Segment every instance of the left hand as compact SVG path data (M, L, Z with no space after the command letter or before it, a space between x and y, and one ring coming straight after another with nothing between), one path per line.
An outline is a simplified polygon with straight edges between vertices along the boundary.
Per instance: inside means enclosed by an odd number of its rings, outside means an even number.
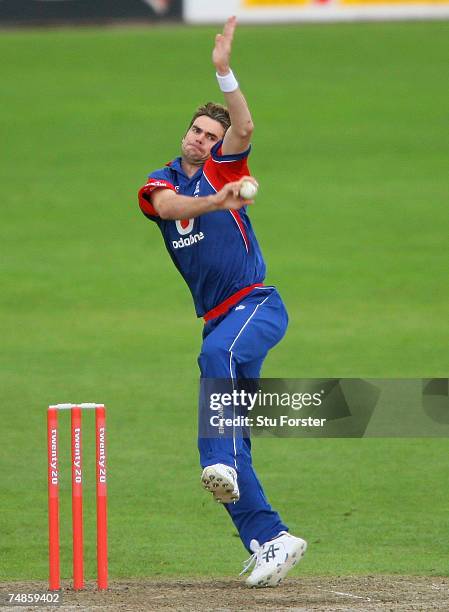
M212 60L215 66L217 73L223 76L229 72L230 68L230 60L234 33L237 24L237 20L235 16L231 16L227 21L224 27L222 34L217 34L215 40L215 46L212 53Z
M213 206L213 210L238 210L250 204L253 204L254 200L245 200L240 195L240 189L244 181L249 181L258 186L257 180L250 176L245 176L238 180L225 184L221 190L214 194L208 197Z

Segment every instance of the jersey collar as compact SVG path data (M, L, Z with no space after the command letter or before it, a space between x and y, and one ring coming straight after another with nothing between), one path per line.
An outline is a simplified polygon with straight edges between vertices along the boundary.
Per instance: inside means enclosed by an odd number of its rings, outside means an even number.
M182 167L182 157L178 157L173 160L165 164L169 167L186 178L188 182L194 179L197 179L199 174L201 174L203 167L202 165L193 176L189 177L187 176Z

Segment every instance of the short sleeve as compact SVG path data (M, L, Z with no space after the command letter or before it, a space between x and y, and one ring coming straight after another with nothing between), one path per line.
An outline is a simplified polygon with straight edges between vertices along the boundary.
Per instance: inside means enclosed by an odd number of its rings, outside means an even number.
M212 147L210 157L206 162L203 168L203 172L210 184L218 191L226 184L230 182L239 180L243 176L249 176L250 174L247 161L252 147L241 153L228 155L222 155L222 140Z
M159 217L151 202L151 194L157 189L170 189L175 192L176 192L174 185L165 179L151 176L143 187L141 187L138 193L138 199L140 208L145 216L150 217Z

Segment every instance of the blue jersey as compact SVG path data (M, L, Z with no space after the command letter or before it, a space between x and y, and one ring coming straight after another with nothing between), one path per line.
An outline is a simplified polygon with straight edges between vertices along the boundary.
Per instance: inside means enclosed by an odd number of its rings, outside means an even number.
M210 157L194 176L189 178L182 169L180 157L150 174L148 181L139 191L139 205L146 217L157 223L171 258L186 282L192 294L197 315L201 317L244 288L263 281L265 277L265 264L245 207L237 211L226 210L207 213L192 219L180 220L164 220L159 217L151 202L151 193L158 188L168 188L181 195L196 197L211 195L220 190L225 184L250 174L247 164L250 149L241 154L221 155L221 141L212 148Z

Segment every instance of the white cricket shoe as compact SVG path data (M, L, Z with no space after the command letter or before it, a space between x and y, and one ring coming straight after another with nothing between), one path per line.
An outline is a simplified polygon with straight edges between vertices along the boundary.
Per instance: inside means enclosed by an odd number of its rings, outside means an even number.
M202 485L204 488L212 493L216 501L220 503L229 503L238 501L240 496L237 480L237 473L233 468L223 464L216 464L205 468L204 469L201 478Z
M281 532L276 538L271 540L260 546L258 542L253 539L250 544L250 548L254 553L245 563L244 569L240 575L249 570L254 563L254 569L245 582L250 587L276 587L288 573L304 555L307 548L307 544L305 540L293 536L286 532Z

